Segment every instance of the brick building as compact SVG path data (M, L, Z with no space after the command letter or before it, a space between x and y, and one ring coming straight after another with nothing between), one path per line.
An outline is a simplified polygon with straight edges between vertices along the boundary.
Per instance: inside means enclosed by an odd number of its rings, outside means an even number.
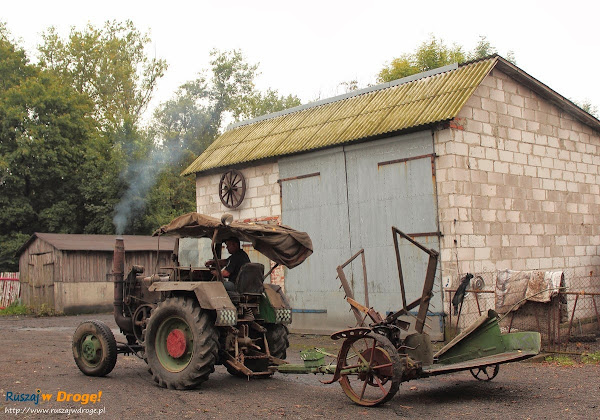
M335 267L360 249L365 248L371 305L381 312L398 310L400 299L390 229L393 224L441 253L438 284L456 286L461 274L506 270L570 270L599 291L600 121L502 57L496 56L474 62L449 66L234 125L213 143L184 173L196 175L198 212L218 216L228 210L234 218L286 224L310 233L316 251L306 264L285 273L285 287L295 309L293 327L302 330L330 330L353 323L335 275ZM231 169L239 170L246 180L245 196L238 207L229 210L219 198L221 176ZM419 296L425 265L412 256L404 267L409 281L416 285L408 290L409 298ZM440 317L440 334L443 327L442 293L435 293L431 318ZM362 292L362 268L352 266L350 275L358 297Z

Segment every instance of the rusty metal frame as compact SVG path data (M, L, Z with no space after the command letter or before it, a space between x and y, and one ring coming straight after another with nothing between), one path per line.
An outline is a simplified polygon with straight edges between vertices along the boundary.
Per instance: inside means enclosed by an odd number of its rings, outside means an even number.
M381 317L376 312L369 308L368 287L366 265L365 253L363 248L356 253L349 259L345 262L337 267L336 270L346 296L351 306L353 312L360 326L364 326L364 320L366 318L361 315L361 311L372 318L374 322L381 322ZM364 307L354 300L354 293L344 273L343 269L358 257L360 254L361 256L365 297L365 304Z
M432 294L439 255L437 251L427 248L397 228L392 225L392 229L402 300L402 309L394 313L383 319L379 313L369 307L368 290L366 266L364 249L359 250L348 260L336 268L337 273L345 293L347 300L350 305L359 326L364 326L366 317L369 316L375 324L394 323L400 316L405 315L418 306L419 310L416 319L415 330L422 334ZM429 259L421 297L410 303L407 303L400 254L398 236L402 237L429 255ZM365 306L359 304L355 299L353 291L345 275L343 269L358 257L360 254L362 258L362 263L365 297Z
M392 226L392 230L396 255L400 285L401 289L403 306L401 310L389 315L386 319L386 322L394 322L399 316L407 314L412 309L419 306L415 328L418 333L422 333L430 302L432 295L439 253L432 249L427 248L394 226ZM398 236L408 241L429 255L428 264L422 294L420 298L409 304L406 303L406 299L399 247Z

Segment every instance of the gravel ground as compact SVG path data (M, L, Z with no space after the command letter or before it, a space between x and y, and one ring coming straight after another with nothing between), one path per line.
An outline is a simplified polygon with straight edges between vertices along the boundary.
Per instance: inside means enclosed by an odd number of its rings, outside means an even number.
M500 373L492 382L476 382L467 371L403 383L395 397L384 406L370 409L354 405L345 395L338 384L326 385L319 383L323 376L275 374L273 378L251 381L230 376L220 365L208 381L195 391L174 391L157 388L148 372L145 363L133 356L119 356L115 370L105 378L93 378L82 375L73 361L71 349L71 336L80 321L98 319L108 324L116 334L117 328L110 314L35 318L36 317L0 317L0 416L26 418L65 417L67 410L72 409L71 417L87 416L93 408L103 418L145 417L154 418L173 416L188 418L245 418L254 417L325 418L354 419L360 416L386 418L439 418L443 417L516 419L573 418L600 419L600 366L579 364L570 368L543 363L514 363L501 366ZM288 359L299 363L298 350L317 346L335 352L335 343L325 337L292 335ZM41 394L51 394L50 402L8 401L9 396L35 394L39 388ZM66 395L95 394L99 401L86 403L56 400ZM42 409L63 411L53 414L34 411Z

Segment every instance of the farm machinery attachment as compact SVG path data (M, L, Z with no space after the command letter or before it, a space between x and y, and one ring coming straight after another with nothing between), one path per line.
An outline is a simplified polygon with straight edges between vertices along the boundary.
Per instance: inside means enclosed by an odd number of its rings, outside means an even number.
M429 336L423 332L433 288L438 260L438 252L427 248L396 228L392 227L402 302L401 309L384 317L368 305L368 294L364 250L358 252L343 264L337 267L337 273L352 311L357 319L357 327L334 333L330 338L343 341L336 357L318 349L304 351L301 355L304 364L299 365L284 364L270 368L283 373L312 373L333 374L332 378L324 383L339 382L346 395L355 403L362 406L376 406L390 400L398 390L402 382L433 376L467 370L478 380L489 381L498 374L500 364L527 359L539 353L541 342L540 334L536 332L518 332L506 334L501 333L497 314L491 310L434 354ZM401 262L398 236L428 254L428 263L421 297L411 302L407 302ZM342 269L359 256L362 256L363 276L365 283L365 305L358 303ZM399 318L410 313L418 307L413 330L410 323ZM325 356L335 357L332 363L324 364Z

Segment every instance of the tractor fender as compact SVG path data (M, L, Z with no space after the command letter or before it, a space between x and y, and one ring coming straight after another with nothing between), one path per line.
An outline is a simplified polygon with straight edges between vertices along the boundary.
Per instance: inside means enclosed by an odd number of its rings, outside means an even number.
M148 289L153 292L193 291L197 298L199 304L202 309L211 310L215 310L217 317L215 325L220 326L233 325L237 325L237 310L230 298L222 282L169 282L155 282Z
M290 324L292 321L292 309L281 287L277 285L268 284L264 284L264 291L267 298L262 300L261 311L261 315L269 322L280 324Z
M274 309L292 309L281 287L277 285L268 284L264 284L265 292L269 299L270 303Z

